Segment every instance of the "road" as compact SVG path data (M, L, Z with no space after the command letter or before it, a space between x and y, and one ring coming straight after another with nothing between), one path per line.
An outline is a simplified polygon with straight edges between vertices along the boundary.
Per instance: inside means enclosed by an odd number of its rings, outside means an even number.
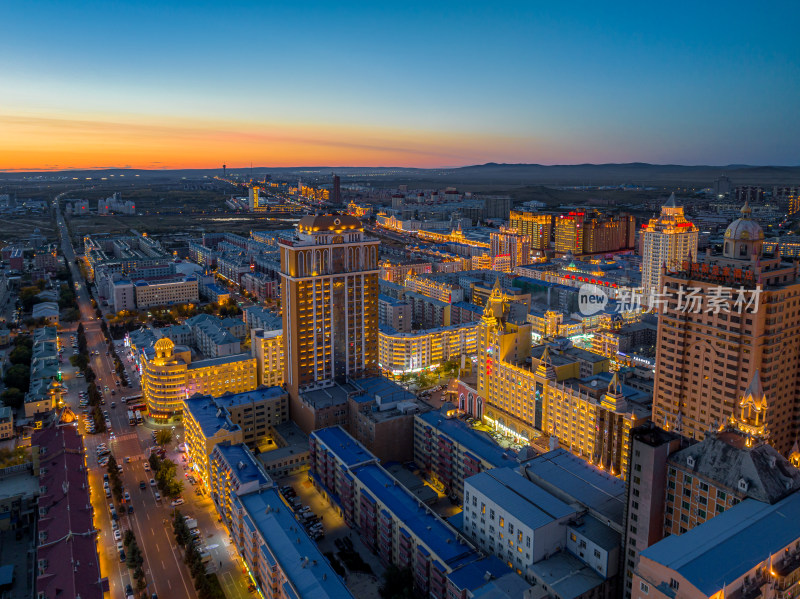
M112 529L108 501L103 490L103 468L98 467L95 448L102 442L107 444L123 468L124 488L130 492L134 514L120 514L121 529L132 528L145 558L144 568L148 585L148 592L175 599L193 598L197 596L188 570L183 563L181 553L174 546L171 524L164 525L172 516L172 509L167 501L156 501L153 488L148 485L144 491L140 491L138 482L152 478L144 470L144 452L152 445L151 430L141 426L131 427L127 419L127 412L118 398L141 393L137 388L117 387L113 356L107 355L108 348L101 329L101 324L92 307L88 290L75 263L75 254L60 208L58 195L54 206L58 228L62 242L62 250L75 282L79 284L75 294L87 340L87 350L91 353L90 364L97 376L96 384L102 393L107 404L101 407L109 413L112 433L89 435L80 424L88 454L89 474L96 525L100 529L98 549L102 574L109 577L111 598L124 598L125 585L132 583L129 569L120 562ZM67 401L75 413L79 413L77 391L86 387L82 379L73 379ZM129 369L129 381L135 381ZM111 409L112 400L118 405ZM117 393L113 396L109 393L112 389ZM130 463L125 463L126 456L130 458ZM109 392L102 392L107 385Z

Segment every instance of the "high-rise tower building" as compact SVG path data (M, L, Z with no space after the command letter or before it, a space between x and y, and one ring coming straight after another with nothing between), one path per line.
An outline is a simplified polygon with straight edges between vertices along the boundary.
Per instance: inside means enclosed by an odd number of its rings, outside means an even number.
M292 409L297 409L300 390L328 387L339 381L373 372L377 369L378 349L378 249L379 241L365 236L361 222L349 215L329 214L302 217L293 238L278 241L281 259L281 297L283 301L283 326L285 361L284 383L290 395Z
M553 217L549 214L542 214L534 212L528 212L510 211L510 227L519 233L530 237L531 241L531 249L543 251L549 249L552 230Z
M562 256L570 253L575 256L618 252L633 249L635 240L635 217L623 213L613 216L606 216L573 211L565 215L561 215L555 219L555 251L557 256Z
M331 198L331 203L337 206L342 204L341 194L340 177L334 174L333 177L333 184Z
M642 240L642 290L645 300L653 293L660 293L662 281L662 270L665 264L668 271L675 270L686 258L697 255L698 235L698 228L684 218L684 208L676 205L674 192L662 208L660 217L650 220L641 232Z
M709 429L714 430L733 415L737 399L742 396L757 371L770 404L766 417L773 446L786 456L800 432L800 284L797 264L782 262L780 257L762 257L764 234L757 222L752 219L749 206L745 204L738 219L726 229L722 255L712 256L710 251L699 261L686 261L673 273L666 273L663 278L664 292L658 329L653 420L660 426L671 428L680 420L683 435L701 440Z
M499 232L492 232L490 235L490 245L492 257L504 255L510 256L510 267L512 270L517 266L526 265L530 263L531 248L530 244L531 236L519 233L515 229L502 227Z

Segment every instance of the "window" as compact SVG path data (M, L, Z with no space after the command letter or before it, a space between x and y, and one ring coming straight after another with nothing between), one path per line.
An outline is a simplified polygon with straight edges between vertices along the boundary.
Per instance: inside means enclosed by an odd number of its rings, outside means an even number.
M594 556L599 559L601 558L601 554L599 550L597 549L595 549L594 552Z
M576 542L577 540L577 538L575 534L574 533L570 533L570 539L572 542Z
M513 523L509 523L508 528L508 532L513 535L514 529Z
M676 590L679 588L679 583L677 580L673 579L671 579L670 583L670 587Z
M490 509L490 519L493 520L494 520L495 516L495 513L493 509Z
M640 589L644 594L648 594L649 592L649 585L642 581L640 581Z
M501 517L499 519L499 525L500 527L504 527L504 519L505 518Z

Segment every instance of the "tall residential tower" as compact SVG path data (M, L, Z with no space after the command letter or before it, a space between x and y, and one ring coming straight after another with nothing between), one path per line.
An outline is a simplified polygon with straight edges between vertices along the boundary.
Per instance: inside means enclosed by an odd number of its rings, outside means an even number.
M676 205L674 192L662 208L660 216L651 220L641 231L642 241L642 293L645 301L654 293L660 293L662 285L662 270L665 264L668 270L673 270L680 266L682 262L691 256L697 256L698 236L698 228L685 218L683 208Z
M757 372L770 403L766 418L773 446L786 456L800 432L800 285L797 263L782 262L779 256L762 256L764 232L751 216L750 207L745 203L740 218L730 224L725 233L722 256L708 254L698 261L685 260L676 272L664 275L665 300L662 304L658 332L653 420L658 425L673 428L679 423L685 436L700 439L710 430L715 430L733 415L736 404Z
M285 385L290 395L292 410L298 409L300 390L330 387L335 382L376 371L378 355L378 240L366 237L359 219L348 215L332 214L302 217L292 238L281 238L278 243L281 257L281 297L283 301L283 327L285 359Z

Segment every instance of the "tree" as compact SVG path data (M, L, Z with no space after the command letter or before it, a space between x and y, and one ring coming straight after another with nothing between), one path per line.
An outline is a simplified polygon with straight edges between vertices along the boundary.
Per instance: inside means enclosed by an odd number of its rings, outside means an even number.
M12 408L13 409L17 409L23 406L24 402L24 393L17 388L12 387L7 389L0 394L0 401L2 401L4 405Z
M394 565L390 565L385 572L383 576L383 582L379 590L379 594L382 599L413 599L414 595L414 586L413 575L409 567L401 569Z
M129 529L124 532L123 537L123 542L126 548L132 543L135 542L135 536L134 532L130 529Z
M30 364L32 355L32 350L24 345L19 345L11 351L9 355L9 359L12 364Z
M3 378L5 385L9 388L16 388L23 392L27 392L29 390L30 380L30 369L28 365L22 364L18 364L10 367L6 372Z
M168 445L172 440L172 433L170 429L163 428L159 430L156 434L156 442L158 445L163 447Z
M81 317L80 312L77 308L69 308L64 313L63 320L69 322L75 322L79 321Z
M107 471L111 480L119 478L119 475L117 467L117 463L115 457L111 454L108 461L107 467Z
M70 364L74 367L78 369L83 371L87 368L88 364L88 357L84 354L78 354L70 357Z

